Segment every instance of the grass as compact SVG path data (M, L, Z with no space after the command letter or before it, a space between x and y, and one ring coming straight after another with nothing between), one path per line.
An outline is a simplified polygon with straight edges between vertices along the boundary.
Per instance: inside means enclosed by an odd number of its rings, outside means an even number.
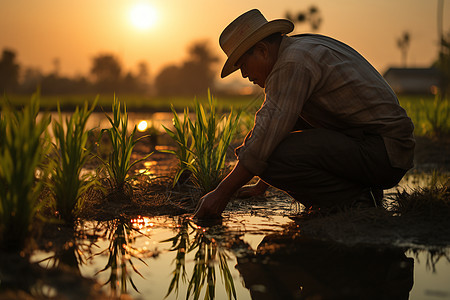
M137 142L146 136L135 139L137 129L135 125L130 134L128 134L128 117L125 103L122 110L121 108L121 104L115 96L112 108L113 119L107 115L106 116L112 128L102 130L102 134L106 132L112 144L112 151L107 160L100 158L106 168L106 171L110 185L111 192L116 192L120 195L126 195L126 190L131 191L130 181L133 177L129 175L130 169L136 164L148 158L152 153L145 156L138 160L131 162L131 156L133 149Z
M43 187L43 180L37 180L36 176L40 174L40 179L46 178L46 171L42 164L49 150L50 146L47 139L42 138L47 132L47 128L50 123L50 115L44 115L37 121L37 117L39 110L39 95L35 94L28 105L19 111L14 110L9 104L3 103L0 126L1 133L0 160L0 233L1 247L7 250L13 251L22 249L31 229L31 223L39 207L38 198Z
M175 110L173 110L175 131L165 128L165 131L174 139L178 146L178 150L174 152L178 156L180 169L177 174L174 181L175 184L183 172L188 171L192 174L193 182L204 192L208 192L214 189L218 185L225 175L226 170L225 165L225 160L228 148L238 125L240 113L236 113L232 111L227 115L220 117L216 114L215 99L208 93L209 110L207 112L201 103L195 100L195 120L191 120L186 109L184 112L184 119L181 123Z
M187 107L193 109L194 105L192 101L192 97L162 97L139 95L124 94L119 96L125 100L129 111L148 111L146 112L163 111L170 112L171 104L178 110L182 110ZM72 111L77 107L81 107L84 103L86 99L91 99L92 103L98 97L98 107L110 108L112 105L114 94L104 94L100 95L69 95L41 96L41 107L45 110L57 110L58 102L61 103L61 110ZM218 109L227 110L231 107L239 108L247 106L250 103L254 103L259 106L262 102L263 96L248 95L246 96L230 96L220 97L217 102ZM11 102L18 106L26 105L29 101L29 97L22 95L8 95ZM200 99L201 104L208 104L208 99ZM0 99L4 97L0 95Z
M399 95L399 100L401 104L406 110L416 126L415 132L416 136L429 135L433 135L436 128L441 132L443 128L448 130L450 126L449 118L444 116L449 114L449 100L448 98L438 103L433 96L411 96ZM186 108L196 109L191 97L158 97L138 95L120 95L126 102L127 106L130 111L146 111L148 112L161 111L171 112L171 104L176 110L181 111ZM45 110L57 110L57 102L62 103L61 109L72 111L77 107L81 107L86 99L95 99L97 95L63 95L59 96L41 96L41 107ZM247 96L232 96L220 97L217 102L217 109L226 111L233 107L239 109L247 110L248 106L259 107L264 99L261 95L249 95ZM29 97L21 95L8 95L11 102L19 106L25 105L29 103ZM98 95L98 107L111 107L112 103L110 94ZM200 103L204 105L208 104L208 99L200 99Z
M450 211L450 180L448 179L444 183L439 182L437 173L435 173L428 184L423 187L416 187L409 192L403 191L399 192L394 196L394 200L391 207L389 209L393 211L401 217L411 217L417 220L423 219L440 222L447 222Z
M86 148L89 133L86 129L86 124L90 116L96 105L96 100L90 108L86 101L82 109L76 108L75 112L64 120L59 109L59 119L52 124L53 132L55 138L52 174L52 179L49 183L51 191L55 200L56 210L61 218L68 223L72 223L79 213L83 205L84 195L89 188L97 182L88 174L82 175L81 172L85 164L90 157L90 153Z
M450 134L450 101L448 98L440 100L439 95L435 97L399 97L400 104L404 107L415 126L415 136L426 136L441 137Z

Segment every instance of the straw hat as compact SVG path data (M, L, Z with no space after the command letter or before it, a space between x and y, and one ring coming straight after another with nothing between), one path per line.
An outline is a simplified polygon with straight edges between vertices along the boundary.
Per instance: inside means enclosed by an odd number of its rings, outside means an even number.
M219 39L219 43L222 49L228 57L222 69L221 75L222 79L238 69L235 65L239 58L248 50L258 42L270 35L277 32L284 34L291 32L293 30L294 26L291 21L284 19L279 19L268 22L258 9L253 9L243 14L237 18L224 29Z

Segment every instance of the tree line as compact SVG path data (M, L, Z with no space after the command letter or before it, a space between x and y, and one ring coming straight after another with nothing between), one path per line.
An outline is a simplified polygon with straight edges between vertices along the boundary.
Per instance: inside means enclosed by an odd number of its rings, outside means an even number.
M91 58L91 65L88 74L71 77L59 75L59 59L54 59L54 70L45 74L38 69L21 66L17 59L17 53L10 49L3 49L0 59L0 92L8 94L29 94L35 92L38 87L41 93L47 95L104 93L153 94L164 96L200 95L206 93L209 88L213 88L216 71L214 67L219 58L211 51L207 41L200 41L192 44L188 49L188 58L180 64L171 64L163 68L151 83L148 64L143 61L139 63L137 72L126 71L117 57L110 53L101 53Z

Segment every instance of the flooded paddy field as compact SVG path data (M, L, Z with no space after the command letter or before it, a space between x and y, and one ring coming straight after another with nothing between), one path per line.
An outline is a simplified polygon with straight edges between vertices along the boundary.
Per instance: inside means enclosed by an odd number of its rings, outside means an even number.
M0 299L450 299L450 227L448 221L423 219L418 216L400 219L385 214L386 210L377 208L354 211L344 211L335 215L305 218L297 214L303 210L289 196L275 189L269 189L265 196L243 200L232 199L221 220L214 223L206 223L191 219L196 200L202 194L189 187L171 187L170 179L177 165L173 155L156 151L167 147L162 135L154 146L146 142L138 144L133 155L138 157L156 149L152 156L135 166L132 172L143 173L133 184L138 188L128 202L110 201L93 194L88 200L74 228L56 223L47 223L33 232L33 239L21 253L0 253ZM439 170L439 177L448 179L449 165L449 143L419 140L418 150L416 168L409 173L397 188L385 192L385 205L400 191L427 185L433 177L432 170ZM171 114L161 116L159 121L137 114L129 117L137 124L145 120L160 131L158 123L171 124Z
M435 295L445 299L449 294L446 278L450 275L447 250L438 253L426 250L415 250L404 247L381 248L365 246L351 247L302 237L301 230L289 218L281 216L263 217L243 214L225 217L222 224L206 228L199 227L186 217L143 217L122 222L118 221L106 223L85 223L80 231L91 238L75 238L70 246L50 252L37 251L32 257L42 268L72 262L74 268L81 276L94 279L100 286L103 294L110 296L128 295L136 299L169 299L204 298L205 292L215 299L308 299L312 297L322 299L405 299L423 299ZM49 296L67 292L64 287L48 287L42 291Z
M190 214L154 216L121 217L107 221L80 221L76 230L57 226L58 233L46 237L42 248L34 250L30 258L31 265L24 264L15 275L20 277L14 286L25 290L37 298L74 299L192 299L205 298L205 294L214 299L431 299L446 299L450 297L448 282L450 275L450 248L406 240L395 233L389 237L380 237L378 227L365 233L369 238L358 239L357 234L347 239L344 232L336 236L337 240L327 239L323 233L315 237L311 235L306 222L292 216L294 209L291 199L276 191L271 191L265 198L233 202L221 221L216 224L200 224L190 219ZM12 277L2 276L2 286L10 287ZM27 268L32 268L38 278L31 279ZM327 227L326 219L322 219L322 227Z

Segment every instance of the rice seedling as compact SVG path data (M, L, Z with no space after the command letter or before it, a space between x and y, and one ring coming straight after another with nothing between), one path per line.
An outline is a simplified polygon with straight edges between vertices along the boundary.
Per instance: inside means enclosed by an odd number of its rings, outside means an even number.
M408 97L404 97L399 99L402 105L408 113L413 122L415 127L414 132L415 136L422 136L426 135L439 138L450 133L450 103L448 98L442 98L437 94L434 99L429 97L425 98L420 98L416 97L412 98Z
M51 179L49 185L55 201L56 210L61 218L68 223L72 223L79 213L83 204L85 194L90 187L97 183L94 177L88 174L81 174L82 168L91 156L89 151L86 148L89 133L86 129L86 124L97 103L97 98L89 109L87 101L82 109L76 108L75 112L64 120L58 105L59 119L53 123L53 133L55 138L52 170Z
M424 219L436 221L440 221L446 224L450 213L450 180L440 183L438 179L438 175L435 171L428 185L424 187L418 187L409 192L404 191L398 192L394 197L394 201L392 203L392 210L400 216L410 216L415 218L415 220Z
M171 108L173 115L173 124L175 129L174 132L162 125L165 130L172 139L177 143L178 147L176 151L167 151L176 155L179 164L177 173L175 175L174 182L175 186L178 182L183 183L191 172L189 169L189 165L192 163L194 155L192 149L192 140L189 131L189 108L184 108L183 121L181 121L172 104Z
M430 133L434 136L440 137L450 133L450 104L448 98L442 98L436 95L431 108L424 105L424 100L421 101L421 106L424 110L426 114L426 119L430 127Z
M184 116L189 126L187 128L186 121L180 123L178 117L173 109L175 132L165 128L166 132L175 140L178 146L178 152L174 152L180 160L180 170L176 178L175 183L179 177L181 172L187 170L192 173L193 182L204 192L208 192L214 189L224 177L226 172L225 161L227 151L237 127L240 115L240 112L231 111L228 115L224 115L219 119L215 109L216 103L214 99L208 91L209 110L208 114L202 104L195 100L195 121L191 120L186 112Z
M148 136L143 136L139 138L135 138L137 126L134 127L130 134L128 134L128 118L126 106L124 103L122 111L120 103L115 96L114 99L112 109L113 118L107 115L108 120L111 125L111 128L102 130L102 134L106 132L112 144L112 151L107 160L100 158L106 168L106 171L111 190L110 195L115 194L119 197L122 197L127 195L126 191L131 192L132 190L130 182L135 176L129 176L129 172L132 167L138 163L148 158L153 153L150 153L144 157L133 162L131 162L131 156L133 149L137 142Z
M37 180L37 174L41 179L46 177L46 171L41 165L49 150L48 136L44 140L43 135L47 135L47 128L50 122L50 116L46 113L37 121L37 116L39 112L39 97L36 93L31 99L30 103L20 111L16 111L7 103L3 103L0 124L1 135L0 158L0 233L1 247L10 251L16 251L22 249L29 234L31 222L39 207L38 198L43 187L43 180Z

